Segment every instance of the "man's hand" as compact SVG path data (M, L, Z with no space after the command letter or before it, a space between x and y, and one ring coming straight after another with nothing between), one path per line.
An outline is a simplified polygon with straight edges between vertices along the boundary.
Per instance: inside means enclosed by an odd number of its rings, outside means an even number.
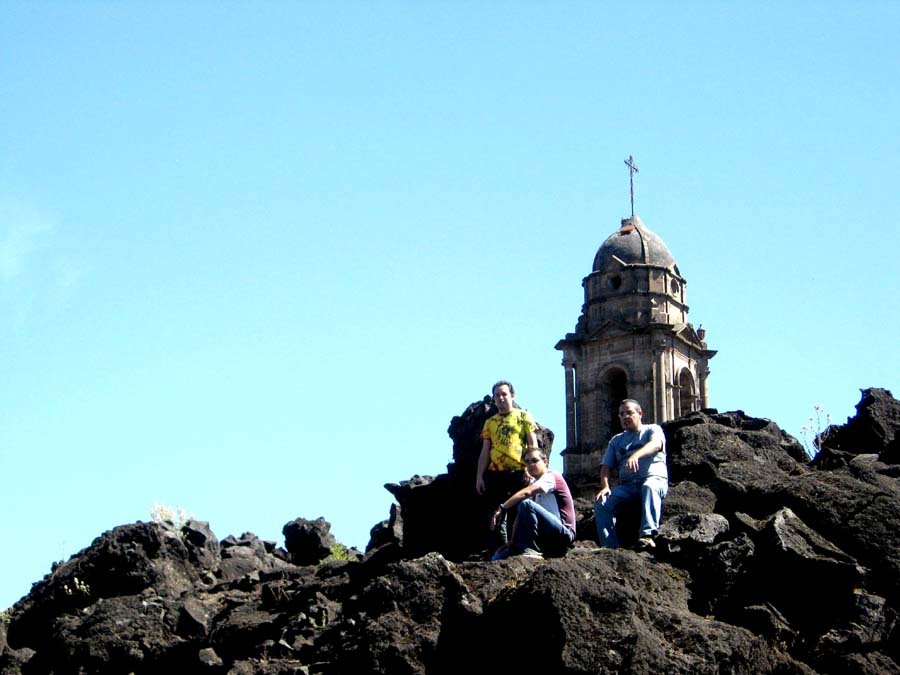
M594 500L595 502L600 501L604 501L606 497L608 497L611 493L611 489L608 487L604 487L595 495Z
M627 469L632 472L637 473L639 470L639 460L638 453L634 453L627 459L626 464Z
M496 530L503 516L503 512L501 508L497 508L493 514L491 520L491 531Z
M476 479L476 483L475 487L476 493L480 495L484 495L485 491L485 485L483 476L479 475Z

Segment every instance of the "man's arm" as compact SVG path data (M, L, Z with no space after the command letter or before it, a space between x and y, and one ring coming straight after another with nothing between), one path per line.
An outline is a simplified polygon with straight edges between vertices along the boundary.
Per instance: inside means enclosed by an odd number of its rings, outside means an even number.
M663 441L658 435L654 433L648 442L639 448L628 457L626 464L628 470L636 473L639 469L639 460L645 457L655 454L661 450L663 446Z
M609 484L610 472L610 468L605 464L601 465L600 480L600 489L595 496L594 501L602 500L612 492Z
M491 441L488 439L484 439L481 452L479 457L476 478L475 489L478 495L483 495L485 491L484 474L489 464L491 445Z
M492 517L491 525L492 529L496 528L497 524L505 511L509 511L513 509L521 502L533 496L542 490L538 482L536 482L519 490L511 496L496 509Z

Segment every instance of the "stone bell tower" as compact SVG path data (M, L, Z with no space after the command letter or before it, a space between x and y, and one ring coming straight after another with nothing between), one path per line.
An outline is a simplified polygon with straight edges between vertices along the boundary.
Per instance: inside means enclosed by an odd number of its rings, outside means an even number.
M576 485L597 482L604 449L612 435L622 430L616 413L622 399L633 398L641 402L645 422L660 423L708 406L708 362L717 352L707 349L704 330L697 330L689 323L685 281L665 243L635 216L621 220L621 228L606 239L595 255L591 273L583 279L584 303L575 331L555 344L563 353L566 395L566 447L564 454L564 471L568 480Z

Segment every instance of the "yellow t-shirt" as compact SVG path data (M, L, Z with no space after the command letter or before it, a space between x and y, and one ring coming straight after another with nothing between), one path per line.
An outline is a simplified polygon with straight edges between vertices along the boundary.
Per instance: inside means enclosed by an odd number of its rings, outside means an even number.
M522 452L527 445L528 435L536 429L536 423L528 412L514 407L507 415L496 414L488 419L485 423L481 434L481 439L491 441L489 470L524 470L525 466L522 460Z

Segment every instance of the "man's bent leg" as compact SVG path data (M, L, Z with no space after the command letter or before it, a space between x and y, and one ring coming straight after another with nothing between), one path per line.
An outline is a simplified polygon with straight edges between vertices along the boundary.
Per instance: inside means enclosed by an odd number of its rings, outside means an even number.
M540 505L536 505L536 512L538 516L538 540L539 550L549 555L564 555L574 539L574 533L564 525L562 521L557 515Z
M554 514L532 500L526 499L518 505L515 529L515 536L510 546L512 554L520 554L526 549L534 549L539 551L550 552L558 550L564 550L571 541L570 532Z
M538 517L533 507L535 506L533 501L526 499L518 504L513 539L510 543L510 552L515 555L520 554L527 548L535 548L538 532Z
M641 488L642 511L640 537L650 537L655 535L659 529L663 500L667 494L668 482L665 478L651 476L645 480Z
M621 503L637 497L637 493L627 485L616 485L605 500L594 502L595 522L597 529L599 543L602 547L611 548L619 548L619 542L616 532L616 513Z

